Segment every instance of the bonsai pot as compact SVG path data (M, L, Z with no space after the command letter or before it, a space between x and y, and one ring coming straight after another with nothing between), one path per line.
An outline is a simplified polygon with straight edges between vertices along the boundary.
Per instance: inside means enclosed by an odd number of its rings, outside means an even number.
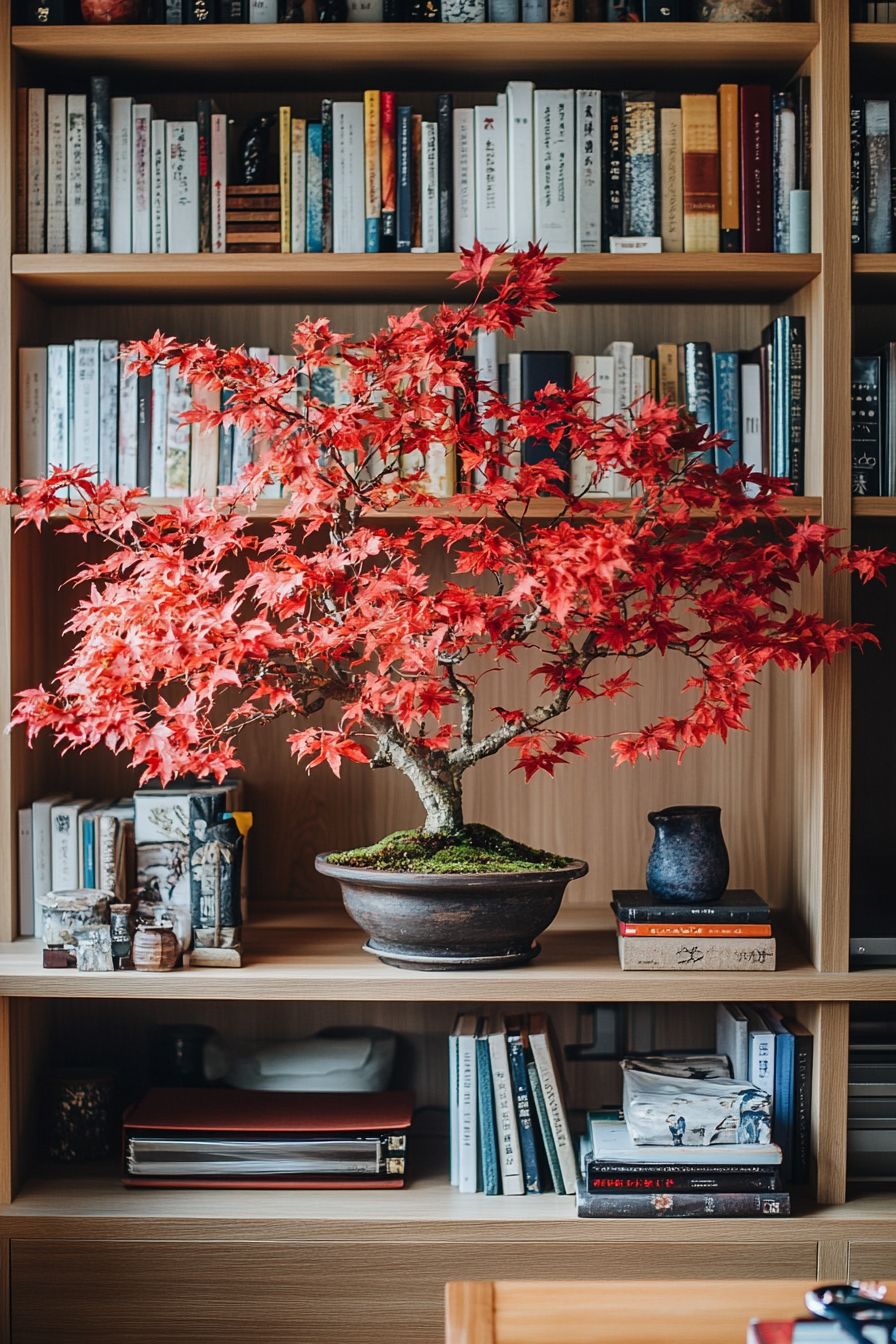
M369 936L364 948L390 966L427 971L482 970L499 969L528 963L542 950L535 940L555 918L568 882L585 876L589 866L582 860L559 869L490 873L423 874L356 868L330 862L326 853L316 858L316 870L339 881L347 911Z

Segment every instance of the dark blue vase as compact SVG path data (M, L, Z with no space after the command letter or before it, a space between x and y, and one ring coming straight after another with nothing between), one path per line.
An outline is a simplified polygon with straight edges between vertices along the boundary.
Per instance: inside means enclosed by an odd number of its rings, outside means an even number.
M655 829L655 836L648 860L646 881L649 892L660 900L685 904L710 905L719 900L726 890L729 876L729 859L720 824L720 807L679 806L648 814L648 820Z

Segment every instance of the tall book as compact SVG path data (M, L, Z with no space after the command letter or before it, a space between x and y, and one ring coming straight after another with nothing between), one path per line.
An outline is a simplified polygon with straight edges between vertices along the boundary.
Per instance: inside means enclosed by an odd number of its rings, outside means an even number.
M865 181L865 250L869 253L888 253L892 251L891 169L890 106L887 100L871 99L865 101L864 112L865 138L864 173Z
M772 105L773 160L773 250L778 253L791 253L790 225L791 196L796 187L797 147L796 124L793 95L789 92L773 94Z
M601 93L596 90L576 90L576 180L575 203L575 250L579 253L592 253L601 251L601 198L600 109Z
M38 903L40 899L53 889L52 860L52 809L70 797L65 793L56 793L34 801L31 810L32 880L32 892L34 900L34 911L33 924L35 932L40 936L43 929L43 908Z
M720 218L718 115L716 95L681 95L683 171L683 239L685 252L718 252Z
M424 253L433 253L439 251L439 171L438 148L438 123L423 121L421 128L420 174L421 222L421 248Z
M167 220L168 252L174 254L190 254L199 252L199 206L198 139L197 123L188 121L170 122L166 123L167 167Z
M772 1120L772 1141L782 1149L781 1178L786 1184L791 1180L793 1161L795 1037L784 1025L781 1015L773 1007L760 1005L756 1010L775 1038L775 1055L774 1100Z
M716 1053L727 1057L731 1066L732 1078L736 1080L747 1080L749 1076L749 1034L747 1017L736 1003L717 1003L716 1008Z
M226 211L228 148L227 119L226 115L213 112L211 119L211 140L210 243L212 253L219 254L226 251ZM304 213L301 225L304 229Z
M75 340L74 345L74 401L73 434L71 449L72 465L82 465L96 475L98 469L99 449L99 340Z
M395 251L396 247L396 111L395 92L383 91L380 96L381 168L382 197L381 212L381 247L383 251Z
M609 238L623 235L624 212L623 204L624 152L624 131L622 97L617 93L604 93L601 100L602 188L602 251L609 251Z
M420 196L421 180L421 172L422 114L411 113L411 154L410 161L411 183L411 226L412 250L422 250L421 231L421 200Z
M671 343L658 343L654 356L656 361L657 375L656 396L658 400L666 400L671 406L679 403L678 373L678 346Z
M771 252L773 240L773 216L771 98L770 87L763 85L744 85L740 91L741 175L741 224L742 250L746 253Z
M133 148L133 99L129 97L111 98L111 192L110 215L110 249L112 253L129 254L132 250L132 200Z
M457 1031L458 1109L458 1186L460 1193L476 1193L478 1186L478 1065L476 1055L477 1018L471 1014L462 1018Z
M118 462L117 479L120 486L130 489L137 487L138 412L137 372L122 362L119 383L118 446ZM124 346L120 346L119 355L123 354Z
M577 1169L575 1150L566 1111L558 1062L559 1057L551 1039L550 1021L545 1014L531 1014L528 1027L529 1043L543 1099L549 1132L555 1151L562 1182L557 1188L557 1193L574 1194L576 1189Z
M167 406L168 388L168 369L158 364L153 366L151 377L151 427L150 496L157 498L164 497L166 493Z
M199 251L205 253L212 252L212 246L212 102L207 99L199 99L196 105L197 137L197 157L199 224ZM192 0L192 9L199 5L206 6L206 0ZM284 198L281 190L281 212ZM288 211L288 192L286 198L286 207Z
M46 94L43 88L28 88L27 186L27 251L33 254L44 253L46 249Z
M144 103L134 103L132 110L132 150L133 156L131 186L131 210L132 252L136 254L147 254L151 252L152 201L152 163L151 132L153 113L151 105Z
M728 253L741 252L740 165L739 87L735 84L722 84L718 89L719 109L720 180L720 251Z
M449 1055L449 1146L450 1162L449 1175L451 1186L459 1185L459 1086L458 1063L458 1037L463 1015L458 1015L448 1039Z
M526 248L535 237L534 202L534 84L529 81L510 81L507 86L508 180L508 239L512 248Z
M88 115L89 189L89 251L93 253L108 253L110 249L111 142L110 81L108 76L91 76Z
M727 449L716 449L716 467L721 471L740 462L740 355L736 352L712 352L713 381L713 433L722 435L729 442Z
M708 342L688 342L683 345L684 355L684 393L685 405L698 424L712 428L713 422L712 377L712 352Z
M851 244L852 252L865 252L864 211L864 100L854 95L850 98L850 154L851 166L850 189Z
M79 815L90 803L91 799L79 799L59 802L51 807L50 815L51 825L51 867L52 891L72 891L79 888Z
M896 342L887 342L881 350L882 414L882 494L891 497L896 496Z
M136 396L137 408L136 485L142 490L149 492L151 481L152 447L152 373L138 374Z
M167 419L165 457L165 496L170 497L183 497L188 494L190 481L190 461L191 425L182 421L183 414L192 409L193 399L189 385L179 376L176 368L168 368Z
M152 254L163 254L168 252L167 239L167 124L163 119L152 120L150 137L151 145L151 181L150 185L151 197L150 242Z
M280 208L280 252L286 253L291 251L291 187L290 178L292 143L292 114L290 106L280 106L278 120L278 157Z
M216 497L219 469L219 426L205 427L197 421L190 426L190 469L189 492L192 496L203 492L208 500ZM196 388L193 393L192 405L194 409L203 409L213 413L221 410L221 392L219 388Z
M66 213L67 251L74 254L85 254L88 249L88 190L87 97L82 94L72 94L67 96Z
M480 1020L476 1038L478 1117L481 1181L485 1195L500 1195L501 1189L496 1124L495 1101L491 1071L489 1041L489 1017Z
M323 251L323 221L322 217L323 199L322 166L322 124L318 122L307 122L306 226L306 251L310 253L318 253Z
M558 350L536 351L528 350L521 353L521 398L523 402L534 400L535 394L551 384L560 389L569 390L571 386L571 352ZM570 465L568 444L563 440L555 446L547 439L537 439L533 437L522 441L522 463L532 466L547 460L553 460L568 474Z
M796 121L796 181L790 202L790 251L795 254L808 253L811 249L811 79L807 76L800 76L794 81L793 92Z
M656 107L654 93L625 91L622 93L624 122L624 192L623 235L627 237L651 237L656 235Z
M503 1195L523 1195L525 1191L522 1166L522 1158L513 1083L503 1021L499 1019L490 1033L488 1040L497 1135L498 1156L502 1191Z
M321 226L322 250L328 253L333 251L333 205L332 201L333 185L333 101L325 97L321 102Z
M683 177L681 109L662 107L660 111L660 190L661 213L660 226L663 252L683 252Z
M19 808L18 813L18 852L19 904L18 933L22 937L35 935L33 883L32 824L32 808Z
M852 356L851 393L852 495L857 496L878 496L885 493L882 487L882 431L881 356L876 354L867 356Z
M294 253L301 253L305 252L306 208L306 178L307 174L306 157L306 120L299 118L292 118L290 132L290 250Z
M19 423L18 480L44 479L47 472L47 347L20 347L18 354L19 390Z
M474 110L474 154L475 236L484 246L493 248L508 238L507 161L507 142L506 111L499 106L477 106Z
M575 249L575 90L536 90L534 96L534 147L535 238L551 252L569 252Z
M776 319L763 330L763 344L769 351L769 391L771 438L771 474L788 479L795 494L804 493L805 397L805 318L786 315Z
M604 355L612 359L614 391L613 402L613 414L620 414L628 409L632 400L632 361L634 350L633 343L628 341L613 341L605 348Z
M377 253L380 249L381 206L382 201L381 154L381 96L379 90L367 90L364 95L364 202L365 224L364 251L368 253Z
M365 250L364 105L354 102L334 102L332 108L333 144L333 186L332 195L333 251L339 253L360 253Z
M66 253L67 141L67 101L65 95L49 94L46 100L46 249L49 254Z
M16 131L15 158L15 251L23 253L28 253L29 153L29 90L25 87L19 86L16 91L15 127Z
M413 242L412 189L413 170L412 165L412 108L408 106L399 106L397 110L397 176L396 199L396 225L397 233L396 249L400 252L410 252Z
M541 1184L538 1167L538 1160L533 1123L537 1123L533 1117L525 1055L525 1035L522 1017L508 1016L505 1022L508 1054L520 1142L525 1194L541 1194Z
M476 237L474 167L474 119L473 108L454 109L453 118L453 221L455 249L472 248Z
M537 1119L542 1148L547 1162L547 1166L555 1193L563 1195L565 1191L562 1171L560 1167L537 1069L532 1059L527 1059L527 1071L531 1103Z
M438 172L438 252L450 252L454 249L453 236L453 96L449 93L439 93L437 100L437 150Z
M747 358L742 357L741 364L741 451L742 461L754 471L759 472L764 470L763 435L763 424L761 370L759 363Z
M775 1095L775 1035L769 1028L755 1005L741 1003L737 1005L747 1018L749 1047L749 1071L747 1076L753 1085L772 1096L773 1106Z

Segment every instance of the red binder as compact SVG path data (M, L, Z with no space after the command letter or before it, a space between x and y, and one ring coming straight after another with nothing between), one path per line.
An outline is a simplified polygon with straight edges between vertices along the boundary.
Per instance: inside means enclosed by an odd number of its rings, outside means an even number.
M248 1137L281 1136L405 1135L409 1132L414 1104L413 1092L341 1093L294 1093L221 1089L153 1088L142 1101L125 1114L123 1126L123 1183L124 1187L284 1189L325 1189L402 1188L404 1175L388 1176L310 1177L218 1178L129 1175L126 1168L128 1140L139 1135L174 1136L189 1131L206 1137L240 1135Z

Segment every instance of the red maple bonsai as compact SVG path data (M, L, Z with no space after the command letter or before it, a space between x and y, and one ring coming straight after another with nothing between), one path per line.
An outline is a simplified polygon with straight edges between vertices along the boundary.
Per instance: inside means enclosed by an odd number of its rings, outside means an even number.
M478 332L516 333L531 312L550 309L552 273L561 262L533 246L511 258L490 300L484 299L496 255L477 245L454 278L477 285L475 302L456 310L443 305L430 320L411 310L365 342L350 342L322 320L299 322L295 332L296 368L281 376L244 352L156 337L128 350L141 374L162 362L198 389L229 390L227 411L194 410L186 416L206 428L233 423L267 445L237 483L144 519L140 491L94 482L86 469L61 471L4 500L22 505L17 525L40 524L59 508L69 515L65 530L106 538L107 557L77 572L88 591L70 623L78 643L53 685L22 692L13 719L33 736L46 727L66 749L106 744L164 781L188 772L220 779L236 765L235 737L249 723L286 717L294 756L339 771L342 759L403 770L425 807L425 833L457 834L463 828L462 781L465 770L510 744L527 779L579 754L587 738L553 726L572 702L629 693L631 663L651 653L683 655L689 665L690 709L621 736L611 747L620 763L689 748L743 726L751 686L769 661L785 669L817 665L872 637L861 625L845 628L789 606L787 598L801 571L828 564L871 578L893 560L883 552L836 549L826 525L788 521L780 505L788 486L738 465L719 474L704 458L719 443L680 409L646 398L629 414L594 422L589 388L578 379L570 392L551 387L518 408L477 383L464 356ZM476 712L482 671L516 658L524 647L541 653L531 704ZM588 477L617 472L633 486L630 506L572 491L555 452L586 461ZM435 499L420 463L437 442L476 488L447 503ZM348 405L328 405L296 388L340 357L350 366ZM283 484L283 506L268 536L247 518L266 484ZM429 577L422 551L433 541L449 549L456 575L444 584ZM510 457L525 443L541 445L542 460L510 472ZM342 709L335 730L308 723L331 700Z

